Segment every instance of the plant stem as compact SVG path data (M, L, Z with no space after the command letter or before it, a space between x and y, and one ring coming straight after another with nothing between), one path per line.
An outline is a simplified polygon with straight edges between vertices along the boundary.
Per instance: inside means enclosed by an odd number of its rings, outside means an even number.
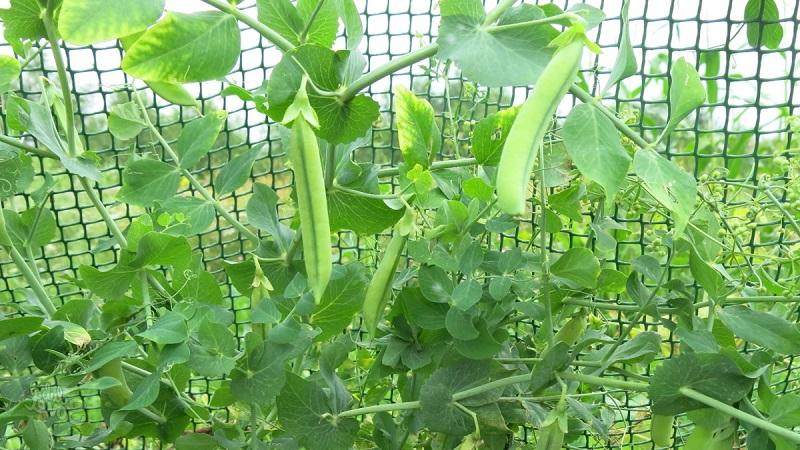
M0 143L12 146L43 158L57 159L56 155L49 150L36 147L26 144L17 139L4 135L0 135Z
M789 223L791 224L800 237L800 225L788 211L784 207L781 203L768 188L762 191L768 196L770 200L781 212Z
M478 164L477 158L461 158L463 159L458 159L433 162L429 168L430 171L451 168L472 166ZM395 167L387 167L379 170L377 176L380 177L391 177L399 175L399 168Z
M483 26L487 26L494 22L502 16L517 0L502 0L493 10L488 13L484 21Z
M235 218L230 212L226 210L218 200L211 195L211 194L189 170L185 168L179 168L182 174L205 200L212 204L216 211L232 226L242 235L256 244L256 246L260 245L260 238L253 232ZM177 154L172 148L151 120L143 101L137 93L133 95L142 111L145 122L148 128L155 136L168 156L177 164L180 159Z
M398 71L430 57L434 56L438 51L438 44L430 44L426 46L389 61L383 65L363 75L349 85L339 93L339 98L341 102L347 102L353 98L361 91L377 81Z
M254 18L240 10L226 1L222 0L200 0L205 3L221 11L231 15L241 22L244 23L256 31L283 51L287 52L295 48L293 44L277 32L269 27L263 24L256 18Z
M43 18L48 40L57 70L59 82L64 98L65 118L66 122L65 131L67 135L67 154L72 157L76 156L76 131L74 125L74 113L70 85L68 80L66 68L61 50L59 46L54 24L52 2L48 2L48 7L46 13Z
M299 37L300 43L306 43L306 39L308 33L324 4L326 0L319 0L315 8L312 12Z
M800 443L800 434L794 432L788 429L747 413L727 404L699 392L689 387L682 387L678 390L681 394L731 416L739 420L750 424L763 430L774 434L796 443Z
M128 244L127 240L108 210L103 203L97 192L85 177L77 177L84 191L89 198L95 208L100 214L114 239L115 239L122 249L127 248Z
M332 188L332 190L336 190L357 196L374 199L385 200L390 200L399 198L397 194L375 194L356 190L348 188L335 184Z
M562 379L577 381L587 384L600 386L617 388L626 390L643 392L649 390L649 383L640 383L603 377L578 373L562 372L558 374Z
M552 23L557 22L563 19L575 18L575 14L571 13L563 13L560 14L544 18L502 25L486 27L485 30L490 33L499 32L524 28L529 26Z

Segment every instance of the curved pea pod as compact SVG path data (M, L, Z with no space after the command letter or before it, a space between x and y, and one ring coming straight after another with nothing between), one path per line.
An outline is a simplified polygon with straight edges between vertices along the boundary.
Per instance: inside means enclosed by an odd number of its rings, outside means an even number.
M305 264L309 286L314 294L315 301L319 303L330 278L332 267L330 227L324 178L317 139L313 129L304 116L300 114L292 121L292 130L289 141L289 156L294 172L294 180L298 206Z
M392 282L398 265L402 257L403 250L408 239L407 235L396 232L391 239L367 289L363 306L363 317L364 323L370 335L374 336L377 326L381 319L385 308L391 294Z
M651 438L654 444L659 447L672 447L672 441L674 416L660 415L651 415L650 430Z
M524 214L530 176L537 158L538 149L549 126L556 109L571 85L579 68L584 44L580 39L574 39L556 52L539 77L532 93L521 107L505 141L497 173L497 186L498 206L505 213L515 215Z
M132 392L128 386L122 367L122 363L120 357L110 361L95 371L94 373L98 378L103 377L111 377L119 381L120 385L109 388L104 390L101 397L105 400L109 401L113 407L120 408L128 404L132 397Z

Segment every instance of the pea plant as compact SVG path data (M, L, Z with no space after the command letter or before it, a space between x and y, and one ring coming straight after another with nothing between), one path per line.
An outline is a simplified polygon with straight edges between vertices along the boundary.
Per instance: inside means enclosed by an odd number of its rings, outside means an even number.
M487 11L480 0L440 0L437 40L366 72L361 18L353 0L257 0L257 17L234 1L202 0L212 10L194 13L165 12L164 0L12 0L0 14L12 56L0 56L0 87L5 121L0 141L0 235L5 302L0 305L0 447L16 449L116 447L129 440L176 449L484 449L588 447L794 449L800 442L800 400L789 362L799 353L798 304L800 167L791 150L775 147L761 168L693 166L691 160L668 157L669 145L687 146L686 121L703 121L701 106L718 91L687 59L667 60L666 115L614 109L602 100L640 70L628 33L628 2L620 12L622 35L617 58L600 87L590 88L585 63L602 49L586 34L605 20L603 11L581 3L567 8L503 0ZM118 85L104 121L120 152L94 152L92 136L80 122L65 48L117 40L130 84ZM241 148L219 170L208 164L220 139L233 147L227 111L198 101L184 84L226 79L224 92L262 113L282 139ZM240 27L252 29L283 52L261 89L248 89L226 80L242 55ZM95 213L90 251L75 269L57 269L46 262L55 241L71 239L61 214L82 218ZM391 115L381 114L380 97L365 93L374 83L422 62L430 82L445 81L445 103L430 104L421 85L394 87ZM238 254L213 259L197 240L218 220L242 243ZM749 43L774 48L781 27L766 14L746 24ZM156 101L181 106L191 119L178 130L163 126ZM396 130L399 164L377 151L381 126ZM533 86L522 104L506 108L508 87ZM748 1L749 18L776 11L773 0ZM65 203L52 193L73 188L81 203ZM56 71L37 71L30 65L45 55ZM265 157L273 164L268 177L252 170ZM467 79L451 94L453 73ZM232 202L236 191L246 199L243 210ZM199 394L192 387L198 379L208 388ZM714 60L702 55L707 75ZM467 114L490 110L473 121Z

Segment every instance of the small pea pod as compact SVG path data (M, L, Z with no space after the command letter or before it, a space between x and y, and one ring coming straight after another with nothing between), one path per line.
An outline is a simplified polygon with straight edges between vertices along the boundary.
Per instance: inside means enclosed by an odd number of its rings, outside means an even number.
M317 138L312 126L316 123L316 117L308 102L304 82L296 96L295 100L284 116L284 123L291 121L291 130L288 154L294 173L294 181L300 218L303 249L308 284L314 295L315 301L319 303L326 288L332 271L331 236L325 185Z
M108 401L113 408L120 408L128 404L133 396L132 392L128 386L122 367L122 363L120 357L110 361L95 371L94 374L98 377L111 377L119 381L120 385L105 389L102 393L101 397L104 401Z
M408 238L405 234L396 231L391 239L367 289L363 306L363 319L366 327L370 335L374 336L377 326L380 321L387 303L391 294L391 287L394 276Z
M651 416L650 429L651 438L654 444L659 447L672 447L672 441L674 416L671 416L655 414Z
M539 77L531 95L521 107L505 141L497 173L497 184L498 206L505 213L515 215L524 214L530 176L536 159L537 151L551 122L553 114L572 83L579 68L584 45L581 39L574 39L556 52Z

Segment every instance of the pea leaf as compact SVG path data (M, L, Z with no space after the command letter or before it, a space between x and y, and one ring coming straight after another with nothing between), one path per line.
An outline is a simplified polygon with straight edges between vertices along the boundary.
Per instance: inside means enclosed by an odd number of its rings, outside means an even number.
M780 45L784 33L781 23L779 23L780 17L779 10L774 0L749 0L745 6L744 19L747 23L746 27L746 31L748 43L751 47L756 48L760 45L770 49L777 49Z
M127 292L138 270L123 264L119 264L107 271L102 271L93 266L85 265L80 266L79 270L80 278L89 290L94 294L105 299L119 299Z
M198 433L189 433L182 435L175 440L175 450L215 450L219 448L219 445L217 441L214 437L208 434Z
M163 210L171 214L179 214L183 216L183 220L177 224L170 224L170 233L180 233L184 235L193 235L204 232L214 220L216 217L213 205L209 202L199 198L193 197L176 196L167 200L161 204Z
M731 404L743 398L750 390L754 381L743 375L738 365L730 359L720 354L712 353L687 353L677 357L667 360L658 368L650 379L649 397L652 402L651 410L654 414L665 415L674 415L706 407L706 405L684 396L680 392L680 388L688 387L725 403Z
M392 226L401 219L406 208L392 209L382 199L369 198L341 191L333 190L328 195L328 206L331 231L344 230L351 230L360 235L373 235L381 232Z
M741 305L727 306L718 312L719 319L737 336L745 340L756 344L780 354L794 354L800 352L800 332L794 324L780 317L769 313L757 311Z
M418 164L425 168L429 166L432 154L437 154L441 146L441 135L435 121L433 108L429 102L414 95L414 93L399 84L395 90L396 120L400 150L406 165L411 168Z
M277 398L278 418L288 433L292 436L305 448L309 450L321 450L350 448L353 444L359 428L358 422L353 418L341 418L334 420L329 399L322 387L314 382L306 380L292 373L287 373L285 387Z
M292 349L292 346L266 342L262 342L248 352L246 356L241 360L238 369L231 372L231 392L236 399L247 404L254 403L263 406L269 405L284 389L285 377L284 364Z
M122 69L131 76L147 81L180 83L204 81L222 78L232 69L240 55L240 45L241 35L236 19L231 15L220 12L203 12L191 14L168 12L163 18L147 31L130 47L122 61Z
M311 315L310 323L319 328L323 331L314 339L319 340L326 340L338 334L346 327L361 308L368 281L365 267L360 263L354 263L343 266L335 266L328 285L319 304Z
M274 240L282 251L286 251L289 247L293 236L293 233L291 229L279 221L277 209L278 205L278 196L272 188L262 183L255 183L253 186L253 195L249 200L246 207L247 218L251 224L273 236Z
M286 109L291 105L298 90L303 76L307 74L315 87L331 92L336 91L344 82L343 76L347 67L350 51L333 51L321 46L306 43L285 54L274 70L268 86L267 95L269 106L268 113L273 120L282 121ZM308 96L311 105L318 115L320 127L316 135L332 144L349 143L364 135L379 115L379 105L368 96L360 95L345 103L340 102L338 98L318 93L313 89L309 89Z
M39 317L26 316L0 320L0 341L14 337L19 336L27 335L39 329L43 321L43 319Z
M689 267L692 274L697 281L710 297L716 301L722 299L724 295L725 283L721 274L714 268L701 258L697 252L693 250L690 253Z
M226 111L215 111L190 122L184 127L178 140L175 146L175 151L179 156L181 168L188 169L194 166L209 152L216 141L226 121L227 115Z
M336 0L335 2L339 15L344 23L346 38L346 48L350 50L357 49L364 35L364 30L359 11L353 0Z
M630 0L625 0L622 7L621 14L622 28L617 57L606 84L602 92L607 92L610 88L625 79L636 73L638 66L631 42L629 27L629 12Z
M86 45L110 40L130 35L143 30L158 20L164 9L164 0L133 0L122 2L99 0L63 0L58 21L58 31L65 41L77 45Z
M668 122L665 128L657 140L659 142L666 137L677 127L679 123L693 111L705 103L706 97L706 93L698 73L693 66L688 63L684 58L680 58L673 63L670 75L670 114Z
M11 84L15 82L20 77L21 71L21 64L16 58L6 55L0 55L0 92L11 90Z
M634 170L636 174L644 183L649 193L662 205L671 212L675 223L675 236L679 236L683 233L691 215L695 204L697 187L695 179L671 161L659 155L651 149L639 149L634 156Z
M135 268L142 267L149 265L172 266L187 266L191 258L192 249L186 238L157 232L149 232L140 238L136 254L136 258L130 262L130 266Z
M46 37L46 30L42 19L42 15L45 8L38 0L10 0L10 9L0 9L0 17L4 24L6 37L16 39L29 39L34 40Z
M185 318L181 314L170 311L158 318L151 327L137 335L161 345L183 343L188 337L188 329Z
M262 151L265 147L262 144L248 149L235 157L223 166L214 182L215 192L220 195L233 192L243 186L250 177L255 160L261 155Z
M142 115L141 109L136 102L127 102L124 103L112 105L108 118L108 130L117 138L123 140L128 140L133 139L138 136L141 131L147 127L145 120Z
M296 9L289 0L257 0L258 20L272 28L293 44L298 45L305 43L317 44L329 49L333 44L338 31L338 15L335 2L322 0L299 0ZM320 7L306 33L305 40L301 42L301 36L319 2L324 2Z
M659 333L647 331L638 334L632 339L617 347L613 354L607 360L608 364L612 364L616 362L632 363L639 362L648 362L660 353L661 343L661 338ZM606 356L607 349L603 349L591 355L590 358L599 360Z
M89 373L97 370L113 360L120 358L124 358L135 354L137 350L136 342L131 340L127 340L125 341L114 341L106 343L95 351L93 352L91 360L84 370L84 373Z
M572 109L563 125L562 135L567 152L575 165L583 175L602 186L606 194L605 202L607 210L613 205L614 197L623 185L627 174L631 159L621 144L619 134L610 119L600 112L597 107L587 104L579 104Z
M189 347L191 352L188 364L198 375L209 377L221 377L232 371L236 363L237 343L235 336L223 325L205 320L198 329L194 340L190 341Z
M34 171L31 157L21 151L6 144L0 143L0 199L5 198L24 191L29 187L33 180L34 175Z
M150 159L139 159L129 162L122 173L122 186L117 196L126 203L143 206L151 206L157 201L164 201L174 196L179 186L180 180L180 175L175 166L161 161Z
M598 260L590 250L582 247L577 247L567 250L551 267L551 273L556 277L573 286L583 288L595 288L600 271L600 265Z
M480 300L483 293L480 283L474 280L465 280L456 285L452 294L452 299L454 306L464 311L468 310L470 308Z
M160 388L160 374L156 371L142 379L136 387L129 403L120 409L126 411L134 411L149 406L154 403L158 396Z
M18 214L16 212L8 210L2 210L6 223L6 227L12 244L20 248L24 248L28 243L33 248L39 248L49 243L55 238L58 231L58 227L54 213L50 210L46 208L33 208L24 211Z
M553 49L547 45L558 33L548 25L535 25L499 31L491 31L488 27L483 25L486 17L481 0L442 0L440 6L442 19L439 31L439 56L443 59L452 59L468 79L489 87L519 85L529 85L535 82L552 55ZM508 10L500 19L497 25L505 25L544 18L544 14L540 8L530 5L524 5Z

